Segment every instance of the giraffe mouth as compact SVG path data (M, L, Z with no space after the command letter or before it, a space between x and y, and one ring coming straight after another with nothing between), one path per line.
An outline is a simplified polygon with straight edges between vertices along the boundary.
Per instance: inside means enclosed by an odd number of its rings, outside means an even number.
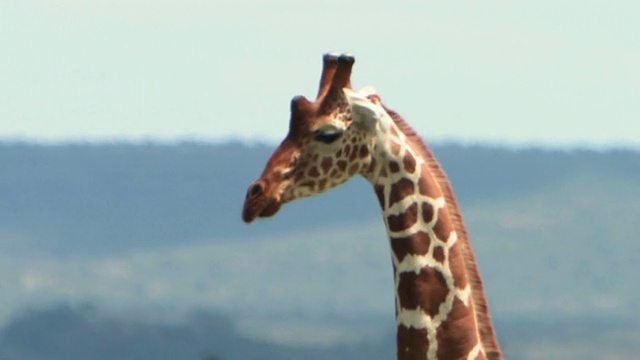
M243 207L242 218L245 223L251 223L257 218L271 217L277 213L281 207L281 203L274 198L260 197L261 198L253 199L247 198Z

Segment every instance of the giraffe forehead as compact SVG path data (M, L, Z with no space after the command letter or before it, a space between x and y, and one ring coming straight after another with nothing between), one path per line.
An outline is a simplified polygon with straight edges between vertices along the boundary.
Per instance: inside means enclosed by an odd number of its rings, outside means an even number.
M351 110L348 100L341 89L333 88L328 93L313 102L300 95L293 98L291 102L291 114L288 137L295 140L308 137L315 131L324 125L332 123L337 126L345 129L351 120Z
M315 131L328 124L332 123L336 125L340 124L339 118L334 114L299 113L291 113L290 128L289 133L290 137L302 137L310 135Z

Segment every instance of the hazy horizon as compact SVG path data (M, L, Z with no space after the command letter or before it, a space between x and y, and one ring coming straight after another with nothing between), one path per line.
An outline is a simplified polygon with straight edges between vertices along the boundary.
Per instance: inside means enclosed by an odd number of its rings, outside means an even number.
M116 144L139 146L151 145L168 146L192 143L196 144L216 146L230 144L238 144L248 147L263 146L276 148L281 140L267 139L245 139L237 137L221 138L190 137L165 138L144 136L142 137L104 137L94 138L88 137L47 139L31 137L10 137L0 138L0 145L17 145L21 144L43 146L72 146L79 145L106 146ZM422 136L423 140L430 146L458 146L463 148L476 147L511 150L517 151L522 150L563 151L592 151L596 152L617 151L625 151L640 152L640 144L630 143L609 143L603 144L583 142L565 143L523 142L512 142L484 140L470 140L450 138L431 140Z

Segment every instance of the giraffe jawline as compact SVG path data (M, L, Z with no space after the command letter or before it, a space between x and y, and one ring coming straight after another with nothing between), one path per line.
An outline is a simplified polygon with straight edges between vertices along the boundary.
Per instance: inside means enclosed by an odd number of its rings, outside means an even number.
M257 215L260 217L270 217L274 215L279 211L281 204L275 201L274 201L270 203Z

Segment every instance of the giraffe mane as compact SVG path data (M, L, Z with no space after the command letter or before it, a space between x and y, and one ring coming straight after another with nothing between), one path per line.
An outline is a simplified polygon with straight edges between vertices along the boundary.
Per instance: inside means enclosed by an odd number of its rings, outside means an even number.
M487 359L492 360L498 360L502 358L491 319L487 300L475 257L471 247L467 230L450 182L445 172L431 150L416 132L399 114L382 104L384 109L401 131L405 134L412 145L416 145L416 148L425 159L431 173L435 179L446 200L447 207L459 239L461 245L465 268L472 291L472 299L475 311L480 337Z

